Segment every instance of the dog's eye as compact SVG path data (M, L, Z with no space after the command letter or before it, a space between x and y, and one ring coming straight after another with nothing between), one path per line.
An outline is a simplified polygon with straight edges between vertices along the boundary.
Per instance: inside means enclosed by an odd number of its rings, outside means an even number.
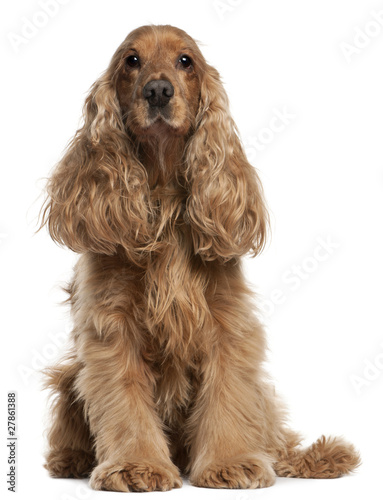
M126 65L132 68L136 68L140 66L140 62L138 57L135 55L131 55L126 58Z
M192 69L192 67L193 63L191 58L190 57L186 55L182 55L179 59L178 61L180 65L183 69L188 70Z

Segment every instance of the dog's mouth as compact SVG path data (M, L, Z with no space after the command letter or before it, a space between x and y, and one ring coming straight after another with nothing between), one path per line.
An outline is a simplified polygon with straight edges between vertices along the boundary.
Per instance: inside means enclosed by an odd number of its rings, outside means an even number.
M154 120L153 119L150 125L142 129L143 135L155 135L153 136L167 135L171 134L172 135L176 133L176 129L166 120L164 120L162 116L158 115Z
M154 113L150 110L146 126L142 126L135 132L139 135L144 136L155 136L159 137L172 136L182 136L186 134L190 127L184 123L180 125L173 122L168 111L163 111L161 110Z
M171 109L170 105L167 105L163 107L149 107L147 111L147 119L153 123L159 120L163 120L168 123L171 122Z

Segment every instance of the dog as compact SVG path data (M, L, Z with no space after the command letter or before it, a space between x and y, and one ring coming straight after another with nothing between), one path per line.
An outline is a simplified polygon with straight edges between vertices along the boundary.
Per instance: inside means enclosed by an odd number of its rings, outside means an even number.
M182 30L169 26L143 26L131 32L115 53L105 73L93 84L84 106L84 121L49 179L41 219L54 241L80 254L68 291L73 320L72 345L62 362L46 370L46 385L54 394L45 467L53 477L88 477L95 490L134 491L168 490L182 486L181 474L188 476L193 486L216 488L260 488L272 485L277 477L334 478L353 471L361 461L353 446L338 438L322 438L306 449L300 448L301 437L285 425L286 414L264 372L265 336L253 306L253 299L242 272L240 258L246 254L258 255L264 247L269 225L263 191L258 174L246 159L218 72L206 62L195 41Z

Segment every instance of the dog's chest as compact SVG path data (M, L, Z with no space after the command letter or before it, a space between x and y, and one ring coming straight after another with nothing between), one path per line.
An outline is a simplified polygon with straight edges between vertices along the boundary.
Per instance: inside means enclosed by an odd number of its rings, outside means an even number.
M174 241L168 243L163 253L157 255L152 261L146 276L146 297L147 303L146 324L151 334L154 338L161 352L181 358L190 354L190 349L194 352L199 334L203 330L208 314L208 308L205 295L207 277L206 272L198 263L196 258L192 256L190 251L186 246Z
M148 329L147 360L151 366L156 380L155 398L158 411L162 418L169 423L178 418L180 409L186 409L192 401L195 381L198 377L201 349L206 343L204 339L208 317L203 281L190 264L186 264L182 250L178 250L169 260L158 262L147 289L147 313L146 322Z
M155 251L149 255L145 277L146 323L148 329L160 346L160 350L181 357L195 341L198 331L202 329L208 312L205 295L208 278L206 269L199 257L194 254L190 225L186 223L184 219L185 201L183 196L170 195L166 196L162 193L158 200L158 212L153 222L156 229Z

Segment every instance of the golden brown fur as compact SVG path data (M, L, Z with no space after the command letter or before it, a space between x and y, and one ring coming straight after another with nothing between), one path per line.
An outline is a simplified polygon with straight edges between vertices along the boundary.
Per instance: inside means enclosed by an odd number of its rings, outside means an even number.
M146 26L133 31L117 50L107 70L92 87L84 107L84 122L50 179L42 218L54 240L81 254L69 292L74 322L72 351L64 362L48 371L48 383L55 395L46 466L53 477L90 477L94 489L129 491L167 490L181 485L180 471L189 475L192 485L219 488L254 488L272 485L276 475L298 477L337 477L354 469L360 460L353 447L335 439L322 439L305 451L299 448L300 437L285 426L284 412L263 372L265 341L263 330L253 311L250 294L241 271L240 257L248 252L259 253L264 245L268 220L259 177L247 161L228 110L228 101L216 70L207 64L194 41L185 32L169 26ZM166 105L151 105L142 91L147 83L159 80L170 82L175 92Z

